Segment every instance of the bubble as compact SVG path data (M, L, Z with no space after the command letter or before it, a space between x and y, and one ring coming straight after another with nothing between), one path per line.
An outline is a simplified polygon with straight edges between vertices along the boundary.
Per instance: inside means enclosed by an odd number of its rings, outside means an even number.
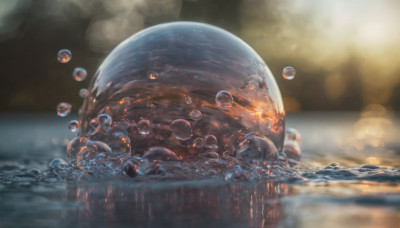
M67 147L67 151L66 152L68 161L72 163L74 162L78 153L81 148L82 147L86 145L86 142L89 140L85 137L76 137L70 141Z
M189 96L185 96L185 103L187 104L191 104L192 102L192 98Z
M134 177L138 174L137 170L137 166L139 166L131 160L128 160L123 164L122 169L124 175L130 177Z
M302 143L302 138L300 134L296 129L292 128L287 128L289 129L286 129L285 137L285 141L292 141L297 142L300 146Z
M70 51L71 50L66 49L62 49L58 51L57 57L58 61L62 63L68 63L71 59L72 55Z
M284 68L282 72L282 75L285 79L290 80L294 79L295 77L296 72L294 68L290 66L288 66Z
M292 159L298 161L300 161L301 155L301 150L297 142L293 141L285 141L285 143L283 149L283 153L285 153L288 159Z
M57 115L61 117L64 117L68 115L71 111L71 105L69 103L61 102L63 103L59 103L57 107Z
M192 141L180 142L173 136L170 125L173 120L184 119L190 122L192 134L203 138L207 135L214 135L221 145L214 144L211 148L203 148L208 152L215 152L221 155L226 146L236 148L238 140L254 131L261 137L268 137L275 145L278 150L282 150L284 138L285 114L279 89L271 72L257 53L236 36L222 29L201 23L185 22L172 22L146 29L134 35L116 47L100 66L89 86L89 96L84 100L80 133L83 136L90 136L93 131L90 123L93 118L102 113L108 113L115 122L124 119L128 121L137 121L143 118L151 120L142 126L143 122L134 124L128 133L131 138L131 150L142 155L149 146L163 146L175 152L178 156L189 158L188 154L201 151L192 147ZM197 117L189 113L196 108L203 115L199 121L194 121ZM132 101L127 106L118 104L125 96ZM253 91L241 89L245 84L255 84ZM259 105L262 109L262 116L254 115ZM187 104L185 98L190 95L192 99L191 105Z
M239 144L237 148L236 155L237 159L248 160L260 160L273 161L277 159L277 154L278 152L272 141L267 138L263 138L255 135L254 134L250 134L243 138L243 139Z
M158 73L154 72L155 73L150 73L149 75L149 79L154 80L158 79L159 76Z
M259 89L263 89L267 88L266 84L263 79L263 78L258 75L251 75L244 81L242 87L241 85L241 89L245 89L245 88L250 91L252 91L258 88Z
M140 121L137 124L138 132L143 135L145 135L149 134L149 133L151 129L151 122L148 120L144 119Z
M73 120L69 122L68 127L71 132L76 132L79 128L79 121L75 120Z
M215 100L218 107L225 110L230 108L231 107L232 107L233 100L232 96L229 92L225 90L220 90L216 95Z
M175 137L180 140L187 140L191 138L192 136L192 131L191 126L189 122L183 119L177 119L172 122L170 126L172 130Z
M79 95L81 98L85 98L89 95L89 91L85 88L82 88L81 90L80 88Z
M97 117L99 125L99 126L102 130L106 130L107 129L111 126L112 122L112 118L107 114L101 114Z
M208 135L206 136L205 136L204 140L204 144L205 148L210 149L216 149L218 147L217 144L217 138L213 135Z
M234 165L232 168L225 173L225 181L244 181L248 180L248 179L245 174L244 170L238 165Z
M87 72L84 68L78 67L74 69L73 74L73 78L77 81L81 81L85 80L87 76Z
M200 149L204 147L204 139L199 137L194 140L192 146L193 144L193 148L198 149Z
M131 153L131 144L130 139L125 132L121 131L117 131L113 133L112 133L109 145L111 148L113 153L117 153L130 155Z
M94 141L91 140L87 141L85 146L81 147L77 155L76 161L75 162L76 167L81 169L84 170L103 170L106 166L107 168L107 159L111 154L112 153L111 149L106 143L99 141Z
M164 147L152 147L147 150L143 156L144 159L152 160L171 161L175 161L180 160L178 156L175 153L168 149Z
M64 159L60 158L57 158L53 159L51 162L50 160L49 167L52 168L63 168L63 166L67 166L69 165L68 162L67 163Z
M196 120L200 120L202 118L202 114L201 111L197 110L194 110L190 112L189 115L191 118L191 119Z

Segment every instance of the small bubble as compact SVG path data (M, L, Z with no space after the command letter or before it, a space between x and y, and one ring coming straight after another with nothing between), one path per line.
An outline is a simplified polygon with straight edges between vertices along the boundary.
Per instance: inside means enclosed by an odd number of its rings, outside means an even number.
M218 147L217 144L217 138L213 135L207 135L206 137L205 135L204 142L204 146L208 149L216 149Z
M180 140L187 140L191 138L192 136L192 131L191 126L189 122L183 119L177 119L172 122L170 126L172 130L175 137Z
M199 137L194 140L192 146L193 144L193 148L198 149L200 149L204 147L204 139Z
M75 132L79 129L79 125L80 125L79 121L75 120L73 120L69 122L68 127L71 132Z
M105 130L106 129L110 127L112 123L112 118L107 114L100 114L97 118L99 122L99 126L103 129Z
M296 72L294 68L289 66L288 66L284 68L282 72L282 75L285 79L290 80L294 79L295 77Z
M148 120L144 119L142 120L137 123L137 127L140 134L145 135L149 134L149 133L151 129L151 122Z
M71 105L69 103L61 102L63 103L59 103L57 107L57 115L61 117L65 117L66 116L71 112Z
M136 163L131 160L128 160L123 164L122 169L124 175L130 177L134 177L138 174L137 170L137 166L138 166Z
M218 107L225 110L230 108L232 106L233 100L232 96L228 91L224 90L217 92L217 94L215 100Z
M60 158L56 158L54 159L49 163L49 167L52 168L60 168L64 166L68 166L69 165L68 162L67 163L64 159Z
M200 120L202 118L202 114L201 111L197 110L194 110L190 112L189 115L193 120Z
M80 88L79 95L81 98L85 98L89 95L89 91L85 88L82 88L81 90Z
M249 160L276 160L278 157L277 152L278 154L278 152L272 141L267 138L265 138L259 137L253 134L248 134L239 144L236 152L236 156L238 159Z
M158 79L159 76L158 73L154 72L155 73L150 73L149 75L149 79L154 80Z
M302 138L300 134L296 129L292 128L288 128L286 131L285 136L285 140L288 141L293 141L299 144L300 146L302 142Z
M109 145L111 148L113 153L117 153L130 155L131 151L131 146L130 139L125 132L121 131L116 131L111 135L111 139L110 140Z
M84 68L78 67L74 69L73 74L73 78L77 81L81 81L85 80L85 79L87 76L87 72Z
M185 96L185 103L187 104L191 104L192 102L192 98L189 96Z
M62 63L68 63L71 59L72 55L70 50L66 49L63 49L58 52L57 57L58 61Z
M148 151L147 150L143 156L144 159L153 160L171 161L175 161L180 160L178 156L175 153L168 149L164 147L150 147Z

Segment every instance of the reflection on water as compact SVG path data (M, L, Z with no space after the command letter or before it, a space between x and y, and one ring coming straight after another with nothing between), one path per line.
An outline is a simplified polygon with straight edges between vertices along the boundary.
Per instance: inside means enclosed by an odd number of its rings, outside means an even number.
M207 224L213 226L232 227L268 227L276 225L285 216L284 209L279 200L283 196L295 195L292 187L279 183L264 183L252 184L248 183L238 184L230 184L219 182L204 181L200 183L189 182L185 183L143 183L136 185L125 185L98 183L68 187L68 201L76 202L84 207L80 210L71 212L80 222L115 224L130 224L138 226L165 227L199 227Z

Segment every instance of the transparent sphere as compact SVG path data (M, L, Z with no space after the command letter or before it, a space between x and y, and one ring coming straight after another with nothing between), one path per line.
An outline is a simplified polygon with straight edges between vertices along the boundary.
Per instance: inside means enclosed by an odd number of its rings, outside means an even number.
M63 117L67 116L71 111L72 106L68 103L62 102L58 104L56 109L57 113L58 116Z
M289 66L288 66L284 68L282 72L282 75L285 79L290 80L294 79L296 74L296 72L294 68Z
M72 56L71 51L67 49L62 49L58 51L57 57L58 61L62 63L67 63L71 60Z
M73 120L69 122L68 127L71 132L76 132L79 128L79 121L75 120Z
M84 88L80 89L79 94L79 95L81 98L85 98L89 95L89 91L87 89Z
M84 68L78 67L74 69L73 74L73 78L77 81L81 81L85 80L87 76L87 72Z
M135 122L133 133L128 134L132 143L132 151L142 155L152 147L160 147L167 148L183 159L193 156L199 156L200 151L196 147L198 138L204 138L204 147L220 154L228 150L231 154L235 155L241 140L244 136L251 133L259 137L269 139L280 152L282 150L285 125L285 114L279 89L272 74L265 63L255 51L239 38L224 30L207 24L188 22L172 22L151 27L135 34L117 46L102 63L90 83L89 94L85 99L81 119L82 124L80 136L91 136L94 127L90 127L90 121L101 113L108 113L114 122L125 121ZM190 139L184 141L177 139L172 123L178 119L183 119L189 123L192 131ZM129 106L118 103L125 97L131 98ZM201 115L201 120L195 115L189 115L194 110L198 110Z

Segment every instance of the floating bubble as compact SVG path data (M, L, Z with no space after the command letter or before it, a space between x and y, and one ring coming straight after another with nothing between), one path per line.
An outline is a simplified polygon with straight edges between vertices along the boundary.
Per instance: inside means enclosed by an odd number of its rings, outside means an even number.
M62 49L58 51L57 57L58 61L62 63L68 63L71 59L72 55L70 50L66 49Z
M189 122L183 119L177 119L172 122L170 126L172 130L175 137L180 140L187 140L191 138L192 136L192 131L191 126Z
M192 98L189 96L185 96L185 103L187 104L191 104L192 102Z
M85 80L87 76L87 72L84 68L78 67L74 69L73 74L73 78L77 81L81 81Z
M216 149L218 147L217 142L217 138L213 135L207 135L206 137L205 135L204 142L204 147L208 149Z
M67 147L67 151L66 152L68 161L72 163L74 163L77 155L81 147L85 146L88 139L85 137L76 137L70 141Z
M65 117L66 116L71 112L71 105L69 103L61 102L63 103L59 103L57 107L57 115L61 117Z
M287 130L286 128L285 137L285 141L292 141L297 142L300 146L302 142L302 138L300 134L296 129L292 128L288 128Z
M197 110L194 110L190 112L189 115L193 120L200 120L202 118L202 114L201 111Z
M75 120L73 120L69 122L68 127L71 132L75 132L79 129L79 125L80 125L79 121Z
M192 146L193 144L193 148L198 149L200 149L204 147L204 139L199 137L194 140Z
M85 98L89 95L89 91L85 88L82 88L81 90L80 88L79 95L81 98Z
M144 159L152 160L169 161L175 161L180 160L178 156L175 153L168 149L164 147L150 147L148 151L147 150L143 156Z
M189 158L199 150L191 146L192 142L181 142L176 140L169 124L175 119L185 119L190 122L193 135L203 138L207 135L214 135L221 145L215 143L211 148L205 148L207 152L216 152L221 156L226 147L235 148L238 141L247 134L254 132L261 137L268 137L275 145L278 150L282 150L284 138L285 114L280 93L273 76L267 66L256 52L234 35L216 27L200 23L186 22L172 22L146 29L132 36L115 48L100 66L89 86L89 95L83 104L81 136L90 136L93 132L90 121L99 114L108 113L114 121L126 120L135 121L145 118L151 121L132 124L128 133L131 139L131 150L142 155L148 147L159 146L169 148L180 157ZM203 115L199 121L193 121L198 118L194 115L188 119L193 106ZM246 83L256 86L252 92L240 88ZM132 102L127 106L118 104L125 96ZM188 94L193 100L189 106L184 99ZM262 116L254 115L259 105L262 109ZM220 96L216 96L218 91Z
M277 156L278 151L271 140L257 136L253 134L250 134L243 138L243 139L239 144L237 148L236 155L237 159L248 160L261 160L272 161L276 160L278 155Z
M140 121L137 124L138 132L143 135L145 135L149 134L149 133L151 129L151 122L148 120L144 119Z
M284 68L282 72L282 75L285 79L290 80L294 79L295 77L296 72L294 68L290 66L288 66Z
M154 72L155 73L150 73L149 75L149 79L154 80L158 79L159 76L158 73Z
M218 107L225 110L230 108L231 107L232 107L233 100L232 96L228 91L224 90L220 91L216 94L215 100Z

